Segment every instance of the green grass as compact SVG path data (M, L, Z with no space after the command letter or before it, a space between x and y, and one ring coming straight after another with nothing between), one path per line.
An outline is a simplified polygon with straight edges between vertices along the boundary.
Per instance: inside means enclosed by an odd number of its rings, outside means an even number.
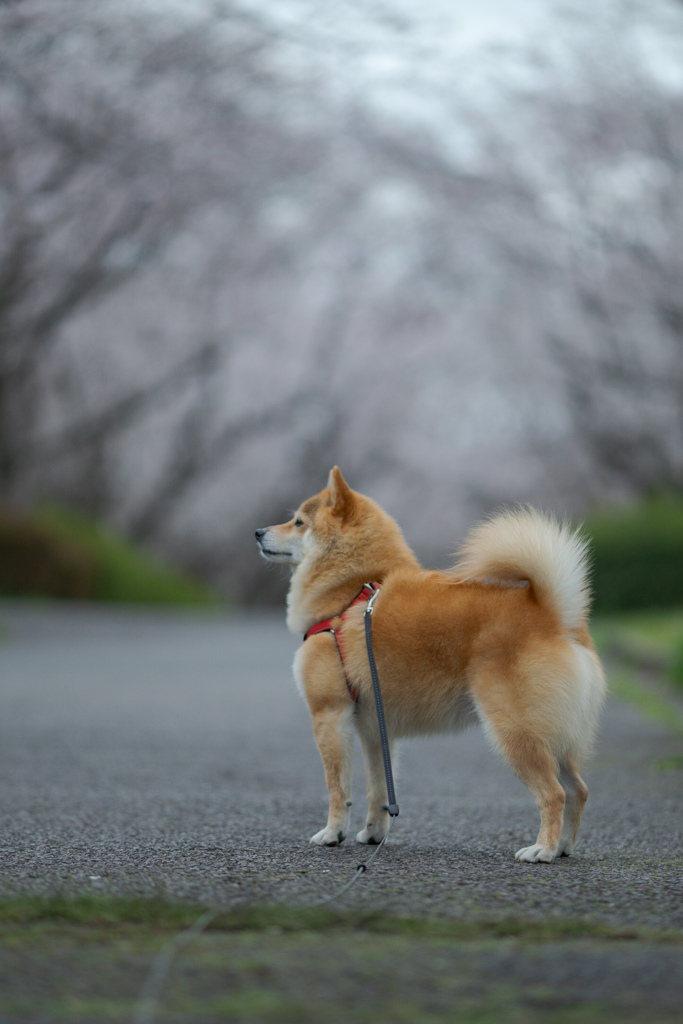
M683 770L683 755L674 755L670 757L661 758L655 761L655 766L658 770L666 772Z
M674 732L683 736L683 716L675 705L662 696L642 684L633 673L627 670L623 670L610 673L609 678L609 688L612 695L631 704L639 710L645 717L664 725Z
M204 935L175 959L156 1007L156 1021L214 1021L259 1024L443 1024L454 1021L463 1024L528 1024L633 1024L644 1019L673 1024L677 1012L666 1007L654 1016L651 993L638 998L638 979L633 977L629 990L615 999L586 997L562 979L564 956L581 960L589 977L606 955L603 943L573 943L568 947L543 947L544 963L555 961L559 967L538 979L535 965L538 947L509 940L493 944L340 933L303 933L291 935L241 933ZM0 970L5 975L0 997L1 1019L81 1022L130 1021L157 950L149 937L130 933L114 936L93 930L86 937L71 930L59 934L45 930L23 937L23 942L0 949ZM657 961L663 948L645 944L636 951Z
M650 611L595 617L591 631L599 651L609 664L609 689L613 695L632 704L645 716L664 725L679 735L683 735L683 713L680 696L683 685L683 608L662 611ZM663 770L671 770L679 765L669 758L666 765L657 764Z
M200 907L186 903L168 901L160 898L126 897L113 897L84 895L71 897L57 895L46 897L23 895L0 898L0 928L7 925L54 922L103 927L125 924L139 924L168 929L182 929L193 923L202 911Z
M658 930L636 926L618 926L592 920L554 917L545 919L512 917L485 917L474 919L415 917L339 909L250 904L218 913L206 930L222 932L290 934L339 931L433 939L484 940L510 937L540 941L554 941L566 938L587 938L607 940L665 942L683 944L683 932L676 930ZM0 936L17 926L70 926L114 931L123 926L140 926L147 931L176 933L191 926L208 907L158 898L93 896L43 896L20 895L0 898Z
M597 645L601 652L612 655L633 668L645 668L657 672L683 688L683 607L665 610L651 610L596 617L592 626L592 632Z
M670 656L683 635L683 607L666 610L652 610L641 612L624 614L618 617L601 620L618 630L624 640L628 640L642 650L651 651L665 658Z
M642 972L665 965L673 977L683 944L683 933L556 920L461 921L429 918L405 918L355 912L253 906L220 915L206 931L176 953L155 1007L157 1020L242 1022L271 1024L413 1024L509 1022L519 1024L633 1024L644 1019L673 1024L679 1008L658 1003L646 984L640 991ZM143 899L24 897L0 900L0 1019L86 1022L131 1020L156 956L202 913L202 907ZM638 967L626 969L616 990L609 977L614 958ZM593 992L586 995L567 972L567 963L591 980Z
M167 566L97 522L79 512L57 505L43 505L32 514L23 516L6 511L0 517L0 542L2 546L0 592L11 595L76 598L108 602L124 602L171 605L208 606L220 604L219 598L200 583Z

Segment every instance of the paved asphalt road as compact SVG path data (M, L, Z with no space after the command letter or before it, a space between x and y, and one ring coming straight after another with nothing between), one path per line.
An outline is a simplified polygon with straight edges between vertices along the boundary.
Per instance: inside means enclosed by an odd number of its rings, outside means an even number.
M348 841L337 849L310 848L307 839L325 823L325 785L307 711L294 688L290 667L296 640L286 633L282 615L226 617L3 602L0 616L6 632L0 648L0 892L82 892L159 894L233 906L248 900L308 903L339 886L372 851ZM682 773L659 765L681 754L681 740L618 702L608 704L595 760L586 775L591 794L576 855L550 865L516 864L513 851L535 839L538 815L529 793L492 754L480 732L405 743L398 766L397 789L401 812L385 850L339 905L461 917L516 914L542 918L551 915L683 929ZM359 769L355 778L354 830L362 825L364 786Z

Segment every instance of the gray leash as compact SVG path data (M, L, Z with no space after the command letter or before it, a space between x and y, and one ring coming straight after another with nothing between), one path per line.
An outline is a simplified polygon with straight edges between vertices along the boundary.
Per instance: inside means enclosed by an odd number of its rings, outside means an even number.
M387 733L379 679L375 662L372 644L372 632L371 623L374 602L380 589L374 591L368 602L364 615L366 645L373 686L386 780L388 800L387 810L391 818L399 815L399 809L396 799Z
M387 840L393 819L391 816L388 826L387 831L368 860L357 865L356 871L352 878L341 887L328 896L322 898L308 905L314 907L321 906L330 902L336 899L347 891L353 886L360 876L368 870Z

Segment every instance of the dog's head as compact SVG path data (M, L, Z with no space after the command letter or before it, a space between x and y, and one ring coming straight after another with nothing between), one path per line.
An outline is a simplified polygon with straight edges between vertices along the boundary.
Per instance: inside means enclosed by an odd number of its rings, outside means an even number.
M342 540L343 535L360 517L363 502L369 505L369 500L351 490L336 465L330 472L326 489L303 502L292 518L286 523L256 530L255 534L262 555L267 561L299 565L308 554L314 556L332 553Z

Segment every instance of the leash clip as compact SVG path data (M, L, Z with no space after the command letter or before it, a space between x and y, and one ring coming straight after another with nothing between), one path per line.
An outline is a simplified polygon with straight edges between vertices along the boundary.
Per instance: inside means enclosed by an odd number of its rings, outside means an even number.
M372 595L369 599L363 616L371 616L374 610L373 606L376 599L379 593L379 589L374 589ZM371 584L367 584L367 586L371 586Z

